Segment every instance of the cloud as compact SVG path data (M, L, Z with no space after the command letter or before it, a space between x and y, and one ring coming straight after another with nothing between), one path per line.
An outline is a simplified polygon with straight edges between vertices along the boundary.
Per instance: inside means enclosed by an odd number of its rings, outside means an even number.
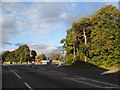
M11 45L13 44L11 43L5 42L7 43L4 44Z
M16 31L16 27L14 17L13 15L8 15L4 14L3 13L4 17L2 17L2 41L3 43L9 41L9 39L15 36L17 32L18 33L17 29Z
M4 42L3 44L5 45L9 45L12 46L10 45L21 46L25 44L23 43L17 43L13 44L15 43Z
M36 51L38 55L43 53L47 56L49 56L54 52L58 53L61 52L62 47L53 46L45 44L37 43L27 43L28 47L29 46L31 50L35 50Z
M22 43L17 43L14 45L19 46L25 45Z
M6 48L2 51L4 52L5 51L12 51L16 49L20 46L25 45L23 44L27 44L29 46L30 50L35 50L36 51L38 55L43 53L47 56L50 56L53 52L56 53L61 53L62 55L63 51L61 50L63 50L62 46L53 46L46 44L38 43L34 42L26 43L15 43L17 44L11 43L6 43L8 42L4 43L8 45L14 45L18 47L15 48L8 48L10 49Z
M86 3L80 2L75 3L69 2L70 3L64 2L35 2L37 3L33 2L22 3L21 1L17 3L13 2L3 2L2 5L2 10L0 7L0 12L2 12L2 16L0 16L0 27L2 27L2 29L0 29L1 36L0 41L1 42L0 47L4 46L11 46L13 48L11 50L14 50L14 46L18 46L23 45L23 43L27 43L27 38L26 41L21 44L21 42L11 42L12 39L17 37L17 39L21 39L23 37L28 36L28 35L32 37L32 36L36 37L37 35L40 39L40 36L45 36L44 38L50 33L54 33L58 36L61 34L59 33L55 33L57 32L58 28L60 31L61 27L66 27L64 31L65 32L67 27L68 28L71 27L72 22L75 21L79 20L82 17L89 17L95 13L95 12L108 3L91 3L86 1ZM43 53L49 55L53 52L58 52L62 53L62 47L54 46L38 43L28 43L31 49L35 49L36 50L38 54ZM8 50L6 47L6 49L4 48L4 50ZM31 41L32 42L35 40ZM116 3L115 5L117 5ZM50 34L51 35L53 34ZM13 44L13 47L12 46Z
M0 24L2 27L2 38L0 41L4 42L8 42L12 39L16 37L16 36L20 38L20 37L29 35L30 37L33 34L37 36L46 35L54 31L55 32L54 30L58 30L58 28L60 28L64 26L68 27L66 28L70 27L73 21L77 21L78 20L82 17L89 17L93 14L101 7L105 5L105 3L90 3L88 2L84 3L78 2L78 3L54 2L42 2L26 3L18 2L20 3L10 2L3 2L2 5L3 5L2 14L2 18L0 16L0 19L2 19L2 22L0 22Z

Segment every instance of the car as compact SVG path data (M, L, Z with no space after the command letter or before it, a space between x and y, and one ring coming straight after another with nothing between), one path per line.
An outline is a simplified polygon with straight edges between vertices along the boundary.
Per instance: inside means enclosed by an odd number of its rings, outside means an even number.
M40 62L44 65L46 65L50 63L50 60L41 60Z

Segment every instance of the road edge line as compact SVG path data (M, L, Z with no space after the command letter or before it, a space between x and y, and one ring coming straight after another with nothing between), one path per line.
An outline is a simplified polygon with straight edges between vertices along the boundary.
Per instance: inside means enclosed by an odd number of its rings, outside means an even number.
M25 85L31 90L33 90L28 83L24 82Z
M16 72L13 72L20 80L21 78Z

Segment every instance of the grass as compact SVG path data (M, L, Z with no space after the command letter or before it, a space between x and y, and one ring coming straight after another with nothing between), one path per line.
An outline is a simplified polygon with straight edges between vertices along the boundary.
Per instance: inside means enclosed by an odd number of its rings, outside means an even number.
M120 70L120 66L118 67L114 66L110 67L100 66L99 67L110 70Z

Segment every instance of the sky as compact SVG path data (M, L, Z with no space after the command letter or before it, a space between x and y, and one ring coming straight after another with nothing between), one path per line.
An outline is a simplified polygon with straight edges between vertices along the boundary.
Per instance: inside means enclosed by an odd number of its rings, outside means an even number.
M77 2L73 0L73 2L30 2L27 1L25 2L15 2L14 0L10 2L6 2L8 1L6 0L1 3L0 2L1 7L0 10L2 13L2 15L0 17L0 25L2 28L0 29L1 33L1 36L0 41L2 42L0 46L2 48L1 51L3 51L10 50L10 51L15 49L22 45L27 44L30 48L32 50L36 50L38 55L39 54L44 53L48 55L52 53L53 52L61 52L62 50L62 44L60 44L60 40L62 40L66 35L66 31L72 26L72 22L77 21L81 18L84 17L90 17L94 14L102 7L103 7L106 5L111 4L118 7L118 2L87 2L89 0L82 0L86 2L78 2Z

